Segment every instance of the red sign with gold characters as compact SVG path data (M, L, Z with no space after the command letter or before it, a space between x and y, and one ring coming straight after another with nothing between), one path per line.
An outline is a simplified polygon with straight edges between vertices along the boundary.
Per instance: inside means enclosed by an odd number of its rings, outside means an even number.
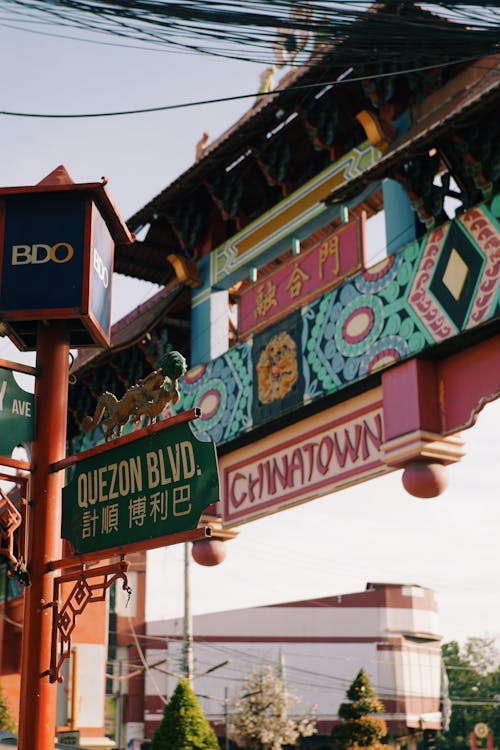
M351 222L331 231L310 249L295 256L266 277L250 286L241 293L239 301L239 335L244 336L262 329L341 283L345 277L361 269L364 256L364 214Z

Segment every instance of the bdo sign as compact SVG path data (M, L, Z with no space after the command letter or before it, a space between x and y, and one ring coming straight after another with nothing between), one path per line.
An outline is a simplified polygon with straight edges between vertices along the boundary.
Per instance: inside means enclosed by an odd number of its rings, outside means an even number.
M36 348L36 330L38 320L63 319L68 321L71 346L108 345L110 332L111 285L115 242L127 245L134 240L116 212L102 183L77 185L73 182L62 166L40 183L32 187L0 188L0 315L9 325L11 337L22 350Z

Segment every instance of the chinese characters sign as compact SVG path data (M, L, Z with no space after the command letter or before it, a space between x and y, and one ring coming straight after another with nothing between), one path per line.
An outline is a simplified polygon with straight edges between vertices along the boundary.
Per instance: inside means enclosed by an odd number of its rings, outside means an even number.
M107 448L96 455L94 450L89 451L92 455L77 462L71 482L63 490L62 536L72 542L76 553L80 553L102 550L195 529L203 510L209 505L219 500L219 483L215 445L210 442L202 442L195 438L188 424L183 422L133 440L113 448Z
M324 495L389 471L382 457L383 425L381 393L379 388L277 432L259 442L255 442L221 458L221 471L223 479L223 516L225 525L239 524Z
M239 304L239 334L244 336L261 329L267 326L339 284L349 274L354 273L362 268L363 248L363 220L360 218L329 233L310 249L293 258L260 281L251 285L241 293Z

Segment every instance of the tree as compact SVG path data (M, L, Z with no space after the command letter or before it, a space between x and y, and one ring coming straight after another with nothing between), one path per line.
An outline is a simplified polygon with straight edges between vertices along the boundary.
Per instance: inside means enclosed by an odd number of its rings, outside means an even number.
M265 670L255 672L245 680L240 697L232 704L236 712L230 719L228 729L229 737L241 747L247 750L279 750L285 745L294 745L300 737L310 736L316 732L316 720L314 714L297 718L290 716L290 708L299 701L299 698L287 692L283 678L272 667Z
M151 746L151 750L219 750L219 745L216 735L204 714L187 678L181 678L168 703L165 707L163 717L160 725L154 736Z
M383 703L377 698L365 670L361 668L346 694L349 702L342 703L337 713L344 722L334 727L332 731L332 738L335 750L345 750L349 748L358 748L363 747L380 748L381 744L380 740L387 735L387 724L382 718L371 715L384 712Z
M14 734L17 730L15 722L12 716L7 702L2 688L0 686L0 729L5 730Z
M478 722L486 723L494 735L497 745L500 734L500 656L494 645L494 638L468 638L462 648L455 640L442 645L442 654L448 680L448 691L451 704L451 716L448 729L437 740L438 750L467 750L470 746L470 733ZM485 744L479 740L478 745Z

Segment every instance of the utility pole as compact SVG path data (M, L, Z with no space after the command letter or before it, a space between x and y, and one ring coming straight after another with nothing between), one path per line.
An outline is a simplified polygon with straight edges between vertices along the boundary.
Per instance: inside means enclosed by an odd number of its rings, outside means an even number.
M229 750L229 746L228 723L228 688L229 687L225 686L224 691L224 723L225 731L224 742L224 746L225 750Z
M190 574L191 542L184 542L184 611L183 670L184 675L191 683L193 676L193 627L191 609L190 584Z

